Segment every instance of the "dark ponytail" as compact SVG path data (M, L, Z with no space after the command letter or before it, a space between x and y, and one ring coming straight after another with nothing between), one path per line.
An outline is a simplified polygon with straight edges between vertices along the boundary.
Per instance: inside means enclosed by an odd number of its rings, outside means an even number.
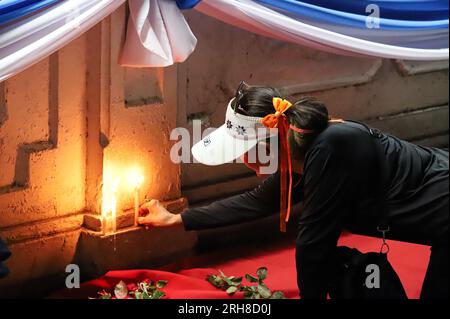
M312 133L301 133L291 130L288 136L288 140L291 147L293 157L299 159L303 160L305 155L313 141L321 132L327 128L329 119L328 111L325 104L313 97L304 97L299 100L290 108L285 113L289 120L290 124L295 126L295 127L312 131Z
M293 157L298 159L302 159L313 141L328 125L329 116L326 106L320 101L313 97L304 97L294 103L292 100L293 105L285 113L291 125L301 129L312 130L314 133L301 133L291 130L288 139L290 144ZM238 112L248 116L263 117L274 112L273 102L272 101L273 97L279 97L284 98L278 90L274 88L265 86L245 86L239 99L239 105L233 105L233 108Z

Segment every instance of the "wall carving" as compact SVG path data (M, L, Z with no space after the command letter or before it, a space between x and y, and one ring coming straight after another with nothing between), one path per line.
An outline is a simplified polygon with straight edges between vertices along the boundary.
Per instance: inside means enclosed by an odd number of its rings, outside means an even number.
M4 185L0 185L0 194L8 192L23 190L29 186L30 170L30 155L33 153L42 152L53 149L57 147L58 133L58 52L49 57L48 70L48 93L48 140L39 140L26 143L22 143L17 146L17 153L15 159L14 176L11 183ZM8 119L8 111L7 109L5 83L2 83L3 89L1 86L0 89L3 93L0 97L4 102L0 104L0 124ZM3 114L3 122L2 118L1 114Z
M382 65L383 61L381 59L377 59L365 70L360 70L360 73L353 74L349 75L339 75L335 78L295 84L290 85L281 87L282 93L286 95L296 95L314 92L330 90L343 87L365 84L371 82L374 78L380 69Z

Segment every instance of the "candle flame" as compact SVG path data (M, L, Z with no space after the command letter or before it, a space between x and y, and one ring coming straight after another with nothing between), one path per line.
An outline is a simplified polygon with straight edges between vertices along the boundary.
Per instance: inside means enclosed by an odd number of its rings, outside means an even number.
M140 188L144 180L144 176L141 173L139 169L135 168L134 168L132 169L131 169L128 175L128 179L129 183L132 187L133 188Z

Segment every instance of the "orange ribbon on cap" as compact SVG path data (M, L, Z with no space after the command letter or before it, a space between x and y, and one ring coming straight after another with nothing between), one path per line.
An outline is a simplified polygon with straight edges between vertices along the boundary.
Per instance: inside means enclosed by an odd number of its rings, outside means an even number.
M278 128L280 137L281 151L279 155L280 171L280 230L285 233L286 229L286 224L289 219L291 208L292 177L292 168L289 144L287 140L288 132L290 126L287 118L284 112L289 109L293 104L288 101L274 96L273 103L275 113L266 115L261 121L262 124L269 128ZM287 190L287 173L289 173L289 185Z
M278 97L274 97L273 100L273 105L276 112L275 113L266 115L261 121L266 127L271 128L277 128L278 126L279 121L281 117L285 117L284 112L289 109L292 105L288 100L282 99Z

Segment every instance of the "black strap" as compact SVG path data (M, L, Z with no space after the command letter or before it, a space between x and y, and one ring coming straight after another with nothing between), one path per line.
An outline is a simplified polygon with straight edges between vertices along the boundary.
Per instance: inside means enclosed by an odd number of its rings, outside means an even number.
M379 178L378 181L379 181L376 193L376 197L379 215L379 219L377 229L382 235L383 241L380 251L385 253L389 252L389 247L386 241L386 233L390 231L388 216L389 215L388 200L387 196L388 192L389 182L388 169L385 155L385 151L383 145L381 141L384 136L382 132L377 129L369 128L370 134L374 137L373 139L376 156L377 164L377 169Z
M374 190L377 209L379 215L377 231L381 233L383 239L383 243L381 247L381 252L387 253L389 251L389 247L386 242L386 233L390 231L389 221L388 219L389 213L387 193L389 184L389 173L385 155L385 151L381 140L386 136L381 131L375 128L372 128L361 122L350 120L344 120L347 122L352 122L363 126L372 137L374 152L376 155L376 170L378 178L378 183L374 183Z
M377 226L381 227L388 228L388 214L389 210L387 204L387 189L389 184L388 181L388 170L383 146L381 140L384 136L382 132L377 129L369 128L370 134L374 137L372 141L374 145L376 157L378 176L379 176L377 189L375 193L376 193L377 200L380 212L380 218Z

